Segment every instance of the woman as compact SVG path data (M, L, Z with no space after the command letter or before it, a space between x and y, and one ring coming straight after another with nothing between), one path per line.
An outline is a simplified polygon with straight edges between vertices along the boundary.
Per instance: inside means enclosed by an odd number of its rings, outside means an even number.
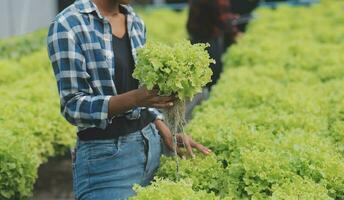
M144 87L138 88L138 83L131 75L135 66L136 50L144 45L146 40L145 27L141 19L136 15L128 4L129 0L79 0L58 15L50 27L48 38L48 48L49 54L57 81L61 104L61 114L72 124L78 127L76 153L75 159L73 159L73 181L75 197L81 200L104 200L125 199L135 194L132 188L133 184L148 185L158 167L161 153L161 138L168 148L172 150L172 141L170 131L161 119L160 115L155 108L167 108L173 106L174 96L165 97L157 96L158 90L149 91ZM210 150L194 141L189 137L178 136L179 143L185 143L188 153L193 157L192 148L196 148L204 154L209 154Z

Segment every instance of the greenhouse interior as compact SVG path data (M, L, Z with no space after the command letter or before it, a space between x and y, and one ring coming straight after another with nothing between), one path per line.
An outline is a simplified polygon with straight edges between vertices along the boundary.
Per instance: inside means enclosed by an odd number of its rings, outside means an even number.
M213 200L344 200L344 0L49 0L1 0L0 5L0 88L1 94L0 113L0 200Z

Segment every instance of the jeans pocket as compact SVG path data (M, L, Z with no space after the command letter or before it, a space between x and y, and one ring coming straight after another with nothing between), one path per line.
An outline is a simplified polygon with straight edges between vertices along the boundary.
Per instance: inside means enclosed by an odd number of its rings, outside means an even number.
M158 132L158 131L152 123L151 126L151 127L144 135L145 138L148 146L147 156L146 169L146 173L151 174L155 173L155 172L158 168L160 164L160 158L162 149L161 148L161 138Z
M87 156L88 158L88 162L93 162L105 160L113 158L117 156L120 150L119 147L119 140L115 139L117 140L111 140L111 142L100 142L98 141L94 143L90 143L89 146L89 155Z

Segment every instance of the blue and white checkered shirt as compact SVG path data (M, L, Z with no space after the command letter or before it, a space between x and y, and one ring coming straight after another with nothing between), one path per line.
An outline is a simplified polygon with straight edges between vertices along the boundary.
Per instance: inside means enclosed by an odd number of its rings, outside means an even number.
M110 97L117 94L114 80L115 66L114 54L112 46L112 35L111 26L108 20L102 16L94 3L90 0L78 0L58 15L49 28L48 39L48 52L54 71L57 82L61 105L61 113L70 123L78 127L79 130L95 127L105 129L111 121L108 117L108 105ZM127 28L131 43L133 57L136 62L136 57L137 49L143 46L146 42L145 27L143 21L135 14L130 6L121 5L127 12ZM156 113L156 110L152 111Z

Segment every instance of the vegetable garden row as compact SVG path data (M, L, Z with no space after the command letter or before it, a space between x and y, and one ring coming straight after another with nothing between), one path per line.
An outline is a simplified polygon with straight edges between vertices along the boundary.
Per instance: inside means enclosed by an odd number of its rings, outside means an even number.
M210 98L195 110L193 118L187 127L187 133L211 148L215 154L208 157L198 155L194 160L180 160L180 180L176 180L175 171L175 161L171 158L163 158L156 182L146 188L135 187L138 193L137 199L201 199L344 199L344 55L344 5L343 1L329 0L310 7L292 7L282 6L275 10L261 9L257 11L258 19L251 23L248 31L235 46L231 47L224 58L226 68L220 80L211 93ZM75 131L60 115L58 97L51 67L46 53L45 40L46 29L28 36L0 41L0 92L3 98L0 107L0 199L25 199L31 195L33 185L37 176L37 167L50 157L63 153L75 143ZM148 27L148 39L173 43L181 37L186 37L184 29L186 13L177 14L167 11L155 11L151 13L142 13Z
M275 10L261 9L257 11L258 19L251 23L248 31L239 42L229 50L224 59L226 68L219 82L210 95L210 99L202 104L194 113L194 117L188 125L187 133L210 147L216 154L210 157L199 156L193 160L182 160L180 164L180 181L176 181L174 159L164 158L157 182L147 188L137 188L138 194L137 199L176 199L274 199L301 200L344 199L344 36L344 1L328 1L309 7L294 8L283 6Z

